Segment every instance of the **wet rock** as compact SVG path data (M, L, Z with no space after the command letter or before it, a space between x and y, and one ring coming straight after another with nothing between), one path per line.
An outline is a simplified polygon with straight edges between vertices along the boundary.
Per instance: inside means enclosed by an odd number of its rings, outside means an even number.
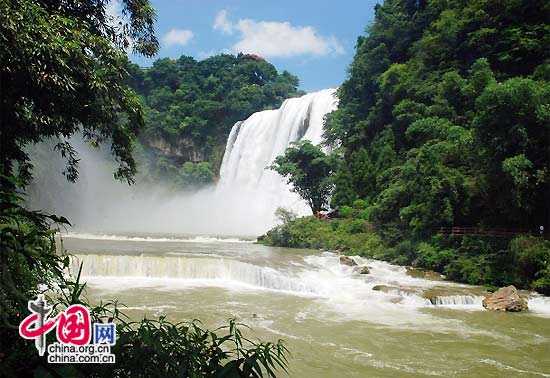
M340 264L350 266L356 266L358 265L352 258L348 256L343 255L339 257Z
M513 285L509 285L511 286L504 287L491 294L488 295L483 299L482 304L486 309L496 311L508 311L513 312L526 311L528 308L527 301L519 295L517 289Z
M369 274L370 272L370 270L368 266L356 266L353 271L359 274Z
M374 286L373 286L372 290L377 291L381 291L387 293L389 293L395 290L398 290L398 288L385 285L376 285Z
M407 267L406 270L407 268L406 274L414 278L421 278L423 279L439 281L444 280L444 276L434 271L411 267Z
M376 291L380 291L390 295L403 296L417 295L418 293L412 288L399 287L384 285L377 285L373 286L372 290Z

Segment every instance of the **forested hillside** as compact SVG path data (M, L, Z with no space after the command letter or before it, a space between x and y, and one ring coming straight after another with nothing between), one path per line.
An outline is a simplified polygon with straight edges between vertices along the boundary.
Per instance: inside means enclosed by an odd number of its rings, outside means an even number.
M339 89L340 107L327 118L325 134L327 143L338 149L341 159L336 175L332 206L341 208L346 216L366 221L389 247L386 258L405 264L414 264L446 272L452 278L473 283L502 284L513 282L525 286L530 282L541 290L550 290L550 246L535 238L519 238L509 244L511 239L473 236L450 238L439 235L440 227L479 227L486 229L505 228L513 232L538 233L540 225L550 230L550 72L548 48L550 44L550 3L546 1L438 0L425 1L387 0L376 7L375 18L366 35L358 39L356 55L349 69L349 77Z
M166 178L180 188L196 187L211 182L217 177L227 137L234 123L245 119L254 112L279 107L284 99L298 95L298 79L286 71L279 73L273 65L258 56L241 54L237 56L222 54L198 61L188 56L182 56L176 60L168 58L159 59L149 68L141 68L134 64L129 64L130 84L141 97L144 104L145 126L142 130L139 139L143 148L138 150L138 158L144 165L141 170L143 175L150 179Z

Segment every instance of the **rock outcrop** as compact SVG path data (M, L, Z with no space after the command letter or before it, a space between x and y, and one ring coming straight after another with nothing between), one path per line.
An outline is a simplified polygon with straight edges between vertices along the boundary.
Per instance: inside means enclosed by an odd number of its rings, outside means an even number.
M370 272L370 270L368 266L356 266L353 271L359 274L369 274Z
M385 293L392 294L396 293L399 289L400 288L384 285L376 285L374 286L373 286L372 290L376 291L380 291Z
M515 312L524 311L528 309L527 301L519 295L517 290L514 286L510 285L511 286L504 287L491 294L488 295L483 299L482 304L486 309L496 311L506 311Z
M399 296L406 296L417 295L419 294L415 289L411 288L399 287L395 286L391 286L380 284L381 285L377 285L373 286L372 290L377 291L379 291L387 294Z
M194 162L198 162L205 161L207 157L202 148L194 143L193 140L184 138L179 138L171 143L162 138L154 138L144 142L158 154L173 159L175 159L181 162L187 161Z
M439 273L429 270L422 269L413 267L407 267L406 270L407 275L408 275L414 278L420 278L429 280L440 281L444 279L444 276Z
M357 266L358 264L350 257L344 255L339 257L340 264L350 266Z
M432 305L466 305L479 304L483 298L489 294L484 288L475 286L469 287L439 286L435 286L423 291L422 297L429 300Z

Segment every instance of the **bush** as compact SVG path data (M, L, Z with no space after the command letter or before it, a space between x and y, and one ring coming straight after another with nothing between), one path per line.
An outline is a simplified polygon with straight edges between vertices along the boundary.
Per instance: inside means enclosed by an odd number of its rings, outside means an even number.
M441 249L437 246L426 242L423 242L418 245L417 250L418 256L417 265L420 267L437 271L442 272L446 266L455 258L455 252L451 249Z
M258 239L261 244L298 248L309 248L345 251L346 253L367 256L379 256L383 254L384 248L383 244L378 235L367 229L367 224L362 219L335 219L327 221L320 220L311 216L296 219L283 225L278 226L269 231Z
M366 231L366 226L364 221L360 219L354 219L348 224L347 225L347 232L354 234L362 233Z
M522 236L511 239L482 236L450 236L438 235L433 237L428 241L417 243L400 235L398 228L384 230L395 237L395 241L388 242L381 234L369 228L369 224L361 218L354 218L352 207L343 207L344 213L347 217L325 221L312 217L299 218L271 230L258 240L263 244L289 247L337 250L350 254L385 260L400 265L411 265L444 273L448 279L471 284L495 287L513 284L519 288L532 289L544 294L550 294L550 242L536 237Z
M349 206L343 206L339 208L339 213L342 218L351 218L353 214L353 208Z
M484 269L487 265L483 256L478 258L460 257L452 261L445 267L444 272L449 279L474 285L486 284L486 280L484 279L487 275Z
M545 295L550 295L550 268L546 268L546 269L539 271L536 276L538 278L531 283L531 287L538 292Z
M537 291L549 293L550 285L550 241L535 237L527 236L515 237L510 243L509 250L511 255L516 261L518 280L522 282L525 286L530 286Z

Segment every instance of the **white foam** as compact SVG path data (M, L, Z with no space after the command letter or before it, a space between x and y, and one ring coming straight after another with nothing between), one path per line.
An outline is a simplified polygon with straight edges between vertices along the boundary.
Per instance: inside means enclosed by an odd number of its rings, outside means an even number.
M496 367L497 369L511 371L515 373L519 373L532 375L536 375L546 377L550 377L550 374L528 370L521 369L513 367L492 359L481 359L480 362L486 364Z
M528 303L528 307L530 312L534 313L534 314L550 318L550 297L539 295L534 295L529 298Z
M162 256L148 255L82 255L73 260L73 271L77 269L79 261L83 261L83 277L96 287L108 291L115 291L140 287L149 287L159 290L173 291L206 287L215 287L236 291L267 291L313 299L297 317L296 321L304 321L306 314L329 321L338 322L353 320L363 320L405 328L415 328L422 325L429 326L431 330L469 334L479 332L465 326L461 321L441 318L432 311L427 312L423 309L448 308L458 310L482 311L481 297L467 294L442 296L435 298L435 305L421 295L427 289L444 284L440 281L427 280L408 276L404 268L383 262L355 257L355 261L370 267L370 274L364 275L356 273L352 267L340 264L338 254L326 253L305 256L301 265L290 264L274 267L264 266L231 258L208 255L201 257L195 254L167 255ZM550 315L550 299L543 297L535 297L529 301L532 314ZM374 285L385 285L390 288L386 292L373 290ZM462 288L466 285L456 285Z
M68 233L61 233L61 236L65 238L91 240L123 241L140 242L170 242L193 243L254 243L256 240L248 240L236 238L211 237L209 236L196 236L185 238L165 237L135 236L130 236L107 234L79 233L70 232Z
M164 257L140 255L136 256L118 255L81 255L72 260L72 270L76 272L81 262L83 263L83 276L95 283L100 282L105 282L107 287L112 285L112 280L116 279L118 283L116 287L162 286L168 289L173 288L204 286L215 286L233 289L237 288L279 291L292 294L309 296L322 294L317 290L316 285L311 285L287 274L268 267L262 267L252 264L231 259L206 257L168 256Z

